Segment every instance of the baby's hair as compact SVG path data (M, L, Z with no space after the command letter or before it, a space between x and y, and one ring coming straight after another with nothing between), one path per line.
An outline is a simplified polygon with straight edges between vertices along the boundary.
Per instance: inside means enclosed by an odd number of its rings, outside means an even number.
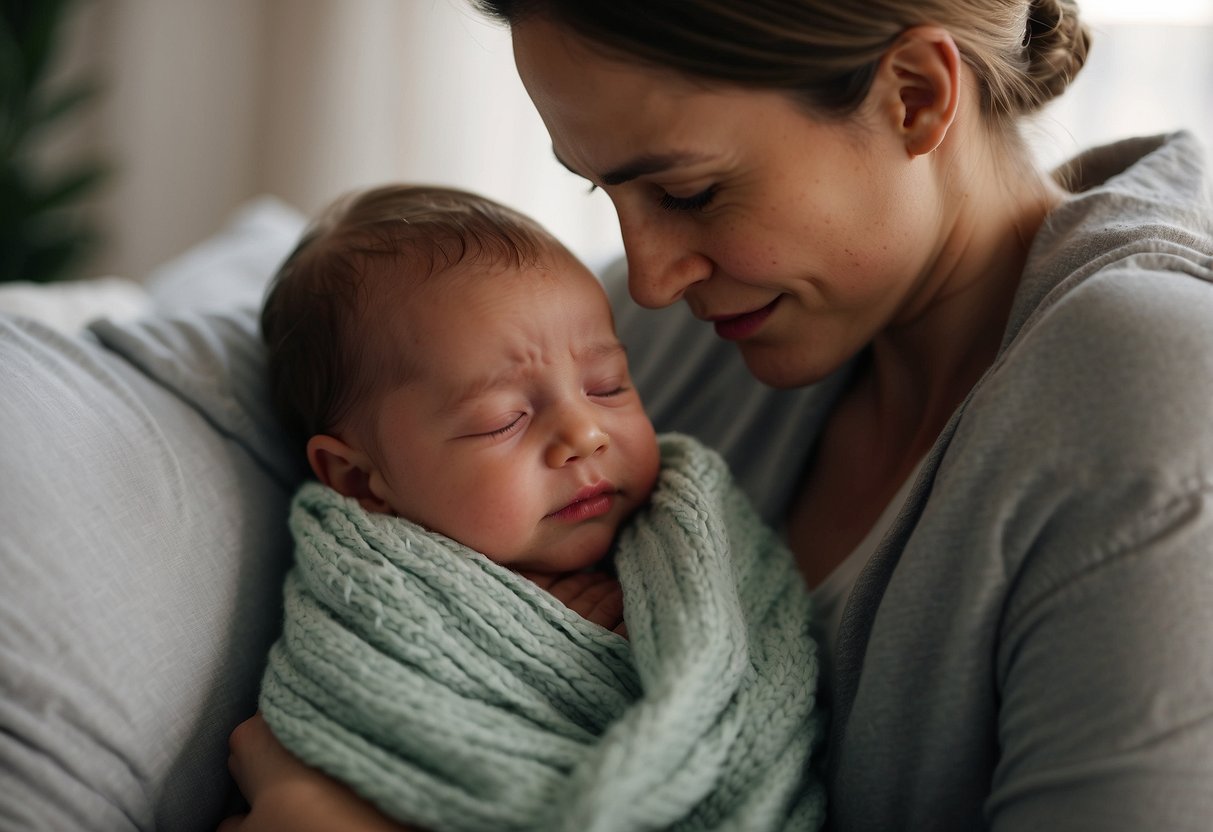
M406 289L463 263L518 267L538 262L545 252L564 248L532 219L489 199L461 190L433 186L389 185L344 196L312 223L273 277L261 314L261 332L268 351L268 377L273 405L284 426L296 441L304 442L313 435L332 432L345 422L355 405L369 401L385 383L403 383L409 371L408 359L383 336L387 323L383 293Z
M1073 0L767 0L744 2L737 0L472 0L483 13L511 25L535 16L563 25L610 54L660 66L704 79L789 92L822 117L845 117L856 111L868 92L881 56L903 31L919 24L936 24L948 29L981 85L981 108L993 127L1011 127L1020 115L1035 112L1064 90L1085 62L1091 39Z

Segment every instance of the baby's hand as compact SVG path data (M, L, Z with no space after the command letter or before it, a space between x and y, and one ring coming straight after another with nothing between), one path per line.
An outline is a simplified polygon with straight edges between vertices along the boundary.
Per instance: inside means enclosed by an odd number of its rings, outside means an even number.
M627 638L626 625L623 620L623 597L619 582L605 571L584 571L571 573L553 574L521 572L522 576L548 592L570 609L587 620Z

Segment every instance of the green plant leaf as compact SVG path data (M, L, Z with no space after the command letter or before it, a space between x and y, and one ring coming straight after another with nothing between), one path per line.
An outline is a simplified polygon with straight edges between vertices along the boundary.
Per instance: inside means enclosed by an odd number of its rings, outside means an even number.
M76 201L99 185L109 174L109 168L97 162L81 163L64 173L59 174L54 180L40 188L31 207L34 211L43 212L56 210Z
M0 0L0 9L12 28L20 45L25 81L31 87L36 86L44 77L51 62L57 46L58 38L65 15L73 0Z
M41 128L51 125L77 110L82 105L94 99L101 92L101 85L95 82L79 82L44 97L31 111L31 120Z
M57 56L67 15L78 0L0 0L0 281L19 280L51 281L70 277L101 238L77 207L80 200L105 180L111 170L95 160L80 161L62 170L45 170L31 152L43 132L69 119L101 90L98 84L89 80L48 90L47 78Z

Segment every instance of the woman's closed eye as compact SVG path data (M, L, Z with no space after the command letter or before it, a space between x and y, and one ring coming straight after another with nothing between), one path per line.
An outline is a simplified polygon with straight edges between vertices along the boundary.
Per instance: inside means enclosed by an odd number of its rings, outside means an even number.
M667 193L662 196L659 203L661 208L671 211L683 211L700 210L706 207L716 195L717 185L712 185L697 194L687 197L678 197Z

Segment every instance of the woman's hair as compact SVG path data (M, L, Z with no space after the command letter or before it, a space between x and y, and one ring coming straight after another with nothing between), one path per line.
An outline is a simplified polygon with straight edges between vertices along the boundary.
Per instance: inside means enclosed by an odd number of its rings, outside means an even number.
M542 17L565 27L610 53L673 69L694 77L792 93L821 115L839 117L853 113L866 97L881 56L903 31L920 23L946 27L980 82L982 110L993 125L1008 125L1021 115L1033 112L1061 93L1084 64L1091 39L1073 0L472 0L483 13L511 25L530 17Z
M354 405L366 402L387 384L404 382L409 372L408 356L400 354L398 340L385 337L391 326L389 293L414 286L462 263L521 266L539 261L544 252L564 248L533 220L484 197L454 189L425 186L390 185L342 197L312 223L274 276L261 313L261 333L268 350L268 373L273 406L294 440L305 441L313 435L332 431L349 416Z

